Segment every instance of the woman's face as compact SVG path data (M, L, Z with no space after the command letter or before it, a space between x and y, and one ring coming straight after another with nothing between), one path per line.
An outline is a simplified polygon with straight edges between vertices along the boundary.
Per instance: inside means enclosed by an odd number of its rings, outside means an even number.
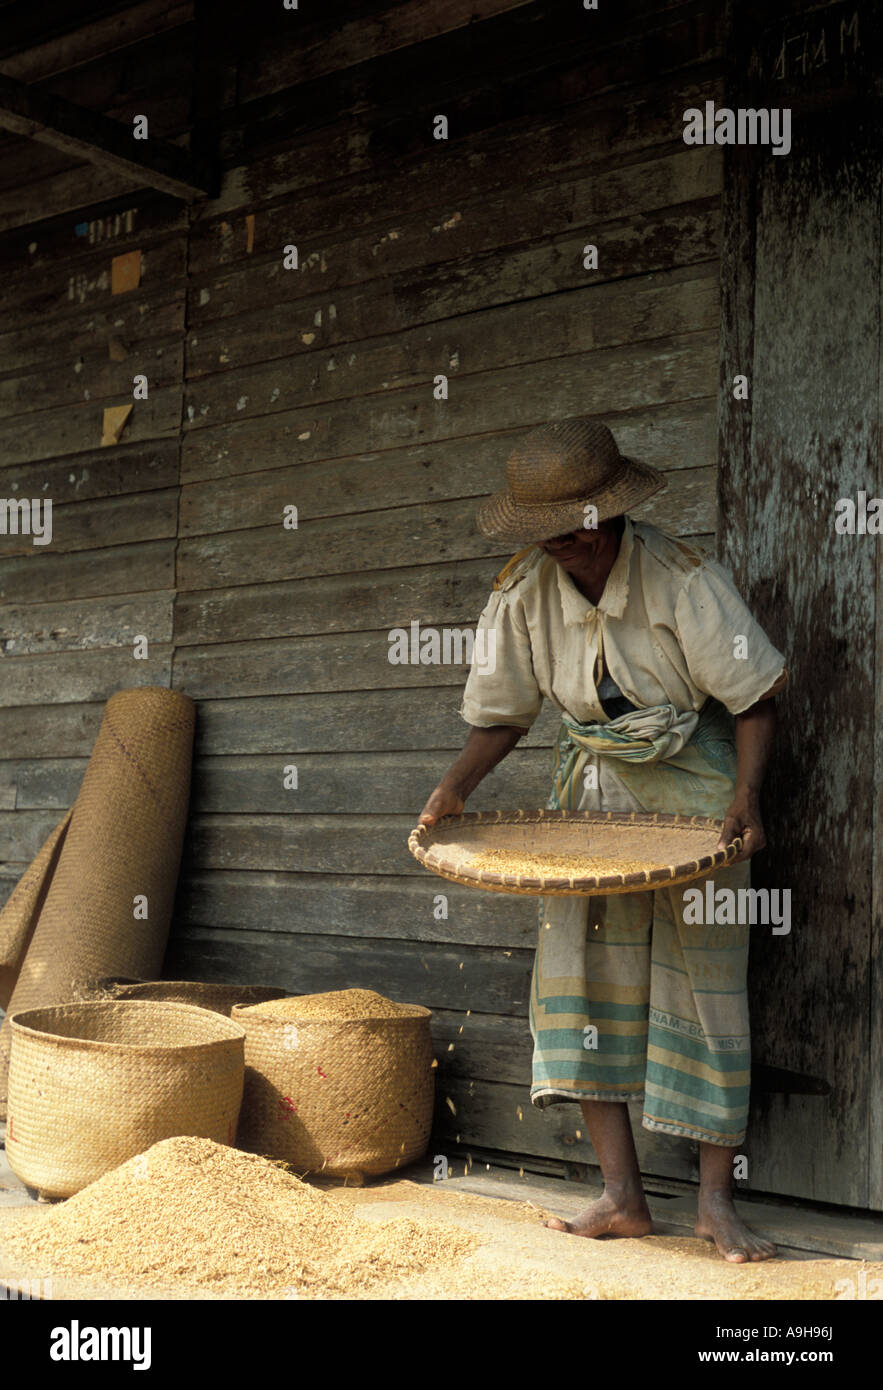
M584 528L560 535L539 543L542 549L566 569L577 568L587 563L591 564L595 557L606 549L611 539L616 536L617 528L615 519L600 522L595 529Z

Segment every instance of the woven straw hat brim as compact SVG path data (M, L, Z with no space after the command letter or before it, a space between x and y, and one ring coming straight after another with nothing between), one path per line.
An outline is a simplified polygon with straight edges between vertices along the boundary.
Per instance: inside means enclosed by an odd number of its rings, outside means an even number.
M476 523L479 531L490 539L523 544L535 543L582 528L585 518L585 506L590 503L597 508L599 522L621 514L638 505L667 486L667 479L658 470L642 462L623 456L623 461L628 467L611 486L599 489L592 495L573 501L520 505L515 502L508 488L487 499L477 510Z

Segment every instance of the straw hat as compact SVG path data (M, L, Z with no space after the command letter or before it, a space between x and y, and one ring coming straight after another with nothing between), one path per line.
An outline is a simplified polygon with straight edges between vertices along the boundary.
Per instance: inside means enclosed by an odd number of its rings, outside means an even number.
M483 502L477 513L477 529L487 537L508 542L533 543L583 528L586 506L589 502L597 508L599 522L621 514L667 486L664 476L650 465L622 456L609 428L594 419L586 418L554 422L535 429L520 442L507 461L507 488Z

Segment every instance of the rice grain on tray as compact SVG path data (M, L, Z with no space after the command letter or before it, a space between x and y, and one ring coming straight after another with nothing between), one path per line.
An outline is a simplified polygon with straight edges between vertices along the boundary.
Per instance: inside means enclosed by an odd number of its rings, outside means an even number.
M618 858L601 858L584 855L535 854L512 849L497 849L484 851L469 860L468 867L474 870L486 870L508 875L522 875L539 878L550 877L588 877L643 872L648 866L646 861Z

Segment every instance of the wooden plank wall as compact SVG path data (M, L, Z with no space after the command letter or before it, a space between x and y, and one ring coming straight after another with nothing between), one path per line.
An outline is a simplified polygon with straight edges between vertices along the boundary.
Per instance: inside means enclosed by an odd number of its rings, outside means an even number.
M564 1160L592 1160L574 1106L532 1111L527 1006L536 905L462 890L425 876L406 852L406 833L467 733L457 714L464 667L389 664L391 627L472 625L507 551L478 537L472 521L477 501L501 484L506 453L524 432L543 420L593 413L610 423L622 448L667 470L670 487L641 514L714 547L721 151L683 146L683 110L721 92L721 5L631 0L595 13L543 3L376 3L267 10L249 33L217 7L147 3L130 9L119 49L119 14L100 17L76 36L76 65L58 75L64 38L0 64L33 80L55 72L53 88L126 118L155 104L163 134L183 131L181 53L197 54L193 142L218 140L225 170L220 196L192 214L142 192L113 200L105 175L63 166L46 150L27 176L14 140L1 192L0 495L53 497L56 538L46 552L0 537L0 851L7 890L76 792L108 695L127 683L170 683L199 701L191 826L166 974L247 981L276 980L298 992L363 984L433 1008L440 1066L438 1141ZM546 710L529 737L472 797L474 808L545 801L555 719ZM690 1145L637 1131L646 1172L693 1177L697 1155ZM129 399L135 370L151 379L118 447L98 449L101 408ZM141 288L111 297L110 256L137 246L144 252ZM150 661L133 661L131 638L150 635ZM450 139L431 138L435 114L448 115ZM585 243L599 246L600 269L583 269ZM283 247L297 244L300 270L283 269ZM435 374L449 376L449 399L433 399ZM125 360L110 361L109 336L125 343ZM298 507L298 529L283 529L285 506ZM440 921L433 904L443 889L450 908ZM288 765L297 766L297 790L283 785Z

